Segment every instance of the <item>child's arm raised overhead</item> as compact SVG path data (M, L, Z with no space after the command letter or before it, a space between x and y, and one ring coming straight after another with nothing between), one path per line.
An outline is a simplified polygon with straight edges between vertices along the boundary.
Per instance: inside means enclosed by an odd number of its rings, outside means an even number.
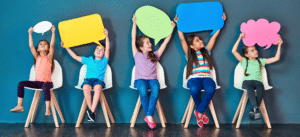
M158 56L160 57L163 53L167 45L171 38L174 28L176 25L172 20L171 24L173 27L173 29L171 33L168 37L166 37L164 41L158 50Z
M218 30L210 39L207 45L207 48L211 51L213 48L215 44L217 38L220 32L220 30ZM222 17L224 20L225 22L226 19L226 15L224 12Z
M70 48L65 48L72 58L79 62L82 62L82 57L81 56L77 56ZM64 49L63 45L65 44L62 42L61 42L61 45Z
M134 57L137 52L138 51L135 44L136 44L136 37L137 33L136 30L137 32L136 27L137 27L136 22L136 18L134 14L132 20L133 22L132 31L131 35L132 33L132 52Z
M188 46L186 41L184 37L184 34L180 31L178 29L178 33L179 37L183 50L186 55L187 57L188 55ZM177 16L177 14L174 19L175 23L176 21L176 24L179 19Z
M33 41L32 35L33 29L31 26L29 30L28 29L29 37L29 46L32 53L35 59L37 58L38 54L34 46Z
M49 52L48 57L50 61L51 62L53 58L54 54L55 39L55 27L53 24L51 28L52 34L52 35L51 39Z
M108 33L107 29L105 27L104 32L104 33L106 36L105 50L105 56L108 60L109 59L110 53L110 45Z
M241 40L241 39L245 37L245 33L241 33L238 39L234 45L232 49L232 52L236 59L240 62L244 61L243 60L243 58L237 51L238 47Z
M275 57L269 58L268 57L265 61L265 64L269 64L279 61L281 52L281 48L283 41L284 40L280 39L278 41L278 47Z

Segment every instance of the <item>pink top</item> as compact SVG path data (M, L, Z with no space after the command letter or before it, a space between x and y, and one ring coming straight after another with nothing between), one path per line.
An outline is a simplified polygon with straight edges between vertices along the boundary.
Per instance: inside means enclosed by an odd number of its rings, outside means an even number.
M140 79L157 79L157 62L153 63L149 57L148 59L148 55L141 52L137 52L134 57L135 61L135 80ZM159 59L158 55L158 51L155 51L154 53L158 58Z
M36 69L36 79L35 79L36 81L47 82L52 82L51 77L51 66L52 66L51 62L49 62L48 56L43 56L45 57L38 56L36 60L35 71Z

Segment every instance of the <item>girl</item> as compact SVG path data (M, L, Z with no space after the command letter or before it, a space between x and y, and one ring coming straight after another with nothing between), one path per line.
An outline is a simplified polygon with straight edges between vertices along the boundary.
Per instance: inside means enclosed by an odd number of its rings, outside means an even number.
M150 42L149 37L143 35L136 38L136 18L134 15L132 19L133 20L132 35L132 50L135 61L136 70L135 71L135 81L134 86L139 90L141 102L146 116L144 119L147 123L150 128L153 129L157 126L156 125L154 121L152 116L153 116L158 97L158 94L160 87L159 83L157 79L157 74L156 70L157 66L157 62L164 51L172 35L172 33L167 37L166 37L164 41L158 50L154 52L152 50L152 45ZM148 87L151 91L151 94L148 100ZM173 22L170 24L173 26L173 30L176 24Z
M215 92L216 87L215 83L210 76L210 70L213 70L212 60L210 56L210 52L213 48L216 40L221 30L218 30L212 37L206 47L203 42L199 37L195 35L191 35L185 40L183 33L178 30L178 33L181 43L183 49L187 59L188 60L187 65L186 79L188 79L187 86L190 90L192 96L196 106L194 113L197 119L197 123L199 127L203 127L203 123L207 124L209 120L205 112L205 110L210 102ZM201 101L201 92L202 87L206 91ZM177 14L173 21L177 22L179 18L178 19ZM227 19L225 13L223 13L223 20Z
M249 113L249 117L253 120L261 119L261 113L259 109L259 107L264 95L264 86L262 82L262 72L261 72L265 64L270 64L275 62L279 60L280 58L281 51L281 46L283 42L281 38L278 41L278 47L276 55L273 58L261 59L258 58L258 52L255 47L256 46L244 46L242 50L242 57L237 51L237 49L241 39L245 37L245 33L241 33L232 50L232 52L236 59L241 62L241 64L244 70L244 76L243 81L242 88L247 90L249 98L250 101L253 107L253 108ZM255 96L254 88L257 92L257 96Z
M91 57L77 56L71 49L67 48L66 49L70 56L77 61L87 65L86 77L81 87L82 89L83 87L84 96L86 100L88 107L87 113L88 115L88 120L94 122L95 120L95 110L99 101L100 97L100 93L101 93L103 88L105 88L104 78L105 74L106 67L109 60L110 52L110 44L108 35L108 31L104 28L104 33L106 36L106 42L105 44L97 45L95 50L94 53L95 58ZM91 92L93 87L94 91L94 96L92 100ZM61 43L62 48L64 44L63 42L62 42Z
M32 35L33 29L31 26L29 30L28 29L29 35L29 43L30 49L34 57L34 63L36 72L36 76L35 81L21 81L18 85L18 105L14 108L9 111L13 112L23 112L24 110L23 105L24 91L24 87L37 88L41 88L44 92L44 97L46 104L46 111L45 115L48 116L52 115L51 114L50 109L50 89L53 88L53 84L51 78L51 74L54 68L53 57L54 53L55 35L55 27L53 26L51 27L52 33L51 43L49 45L49 42L45 40L40 40L37 47L35 49L33 42Z

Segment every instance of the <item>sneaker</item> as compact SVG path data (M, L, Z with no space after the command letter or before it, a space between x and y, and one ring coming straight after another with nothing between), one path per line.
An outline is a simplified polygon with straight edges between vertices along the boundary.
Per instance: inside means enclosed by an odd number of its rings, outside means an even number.
M207 117L206 113L203 113L202 117L203 121L203 124L208 124L209 120L208 115Z
M201 120L197 121L197 125L201 128L203 128L204 124L203 126L203 119L199 119Z
M23 107L19 108L16 107L10 110L10 112L16 113L20 113L24 112L24 108Z
M95 120L95 112L93 112L91 116L93 123Z
M152 122L149 121L147 117L147 115L144 119L147 123L150 129L154 129L156 126L155 122L154 121Z
M194 113L197 119L197 122L203 118L201 117L199 117L198 113L200 113L196 110L195 109Z
M90 121L94 122L94 119L92 119L92 112L89 108L86 112L88 117L88 121Z
M254 111L255 109L254 108L250 110L252 111L249 112L249 118L254 121L255 119L255 115Z
M255 116L255 120L261 119L262 118L260 109L258 108L259 107L255 108L254 114Z

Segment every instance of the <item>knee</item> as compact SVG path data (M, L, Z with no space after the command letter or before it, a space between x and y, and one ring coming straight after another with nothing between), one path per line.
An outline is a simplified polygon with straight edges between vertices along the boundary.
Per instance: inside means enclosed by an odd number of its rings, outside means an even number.
M25 81L22 81L18 83L18 87L22 87L24 85Z
M201 90L198 86L194 85L190 86L189 87L191 94L195 94L199 92Z
M92 89L90 85L85 84L83 87L83 91L86 92L90 92Z
M94 86L94 92L96 93L100 93L102 90L102 86L101 85L98 85Z
M144 96L142 97L147 96L148 91L149 90L145 88L147 87L141 87L137 90L139 90L140 96Z

